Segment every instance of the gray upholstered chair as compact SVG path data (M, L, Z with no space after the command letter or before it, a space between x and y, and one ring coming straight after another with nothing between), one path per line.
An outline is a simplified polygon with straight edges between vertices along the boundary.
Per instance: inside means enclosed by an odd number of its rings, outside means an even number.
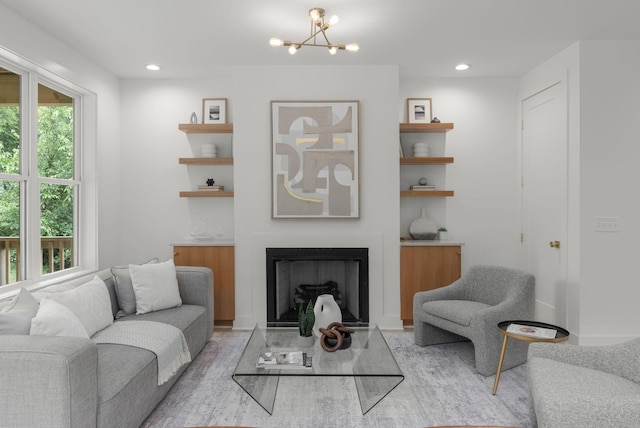
M603 346L583 346L563 344L532 343L529 349L527 366L531 423L531 427L560 428L587 427L611 428L640 427L640 338L619 344Z
M504 336L499 333L497 326L498 322L507 320L532 319L534 312L535 279L532 274L517 269L495 266L472 266L464 276L448 286L432 290L415 293L413 301L414 339L416 344L420 346L439 344L470 339L474 345L476 371L485 376L489 376L496 373L500 353ZM504 370L526 362L528 342L514 340L509 341L503 364Z

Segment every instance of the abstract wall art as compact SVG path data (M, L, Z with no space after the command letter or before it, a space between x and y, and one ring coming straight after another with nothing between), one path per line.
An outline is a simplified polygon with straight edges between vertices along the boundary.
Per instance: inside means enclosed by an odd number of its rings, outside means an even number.
M359 162L358 101L272 101L272 218L359 218Z

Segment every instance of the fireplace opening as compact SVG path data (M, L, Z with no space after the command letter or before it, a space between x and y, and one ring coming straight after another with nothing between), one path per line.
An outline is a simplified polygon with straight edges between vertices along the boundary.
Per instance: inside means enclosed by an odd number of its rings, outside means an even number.
M368 248L266 248L267 288L267 325L272 327L297 326L299 309L310 301L314 304L318 296L324 294L331 294L341 308L343 324L351 326L367 326L369 321L368 268Z

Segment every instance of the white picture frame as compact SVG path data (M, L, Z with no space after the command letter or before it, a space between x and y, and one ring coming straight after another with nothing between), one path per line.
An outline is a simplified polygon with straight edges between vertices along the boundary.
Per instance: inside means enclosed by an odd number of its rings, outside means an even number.
M432 111L432 98L407 98L407 109L408 123L430 123L433 118Z
M227 108L226 103L227 99L225 98L203 98L202 124L226 124Z

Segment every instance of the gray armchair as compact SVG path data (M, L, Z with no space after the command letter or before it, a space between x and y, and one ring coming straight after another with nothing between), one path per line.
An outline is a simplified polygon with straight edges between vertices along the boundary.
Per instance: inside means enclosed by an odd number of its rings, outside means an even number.
M532 343L529 349L527 366L528 376L531 425L549 428L595 427L604 428L640 427L640 338L619 344L604 346L583 346L563 344Z
M496 373L503 337L498 331L497 325L499 321L519 319L532 319L534 312L535 279L532 274L511 268L492 266L472 266L463 277L446 287L415 293L413 303L414 333L415 343L420 346L439 344L470 339L474 345L476 370L485 377ZM504 370L526 362L528 342L514 340L509 342L503 364Z

